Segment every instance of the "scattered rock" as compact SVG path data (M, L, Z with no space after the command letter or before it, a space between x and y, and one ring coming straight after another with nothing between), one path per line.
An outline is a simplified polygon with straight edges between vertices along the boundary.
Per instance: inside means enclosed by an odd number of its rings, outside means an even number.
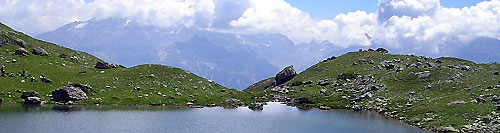
M29 56L30 55L28 51L27 50L23 48L18 48L20 49L16 50L14 54L16 55L25 56Z
M465 66L461 66L460 69L461 70L469 71L471 68L470 66L464 65Z
M431 72L429 71L425 71L421 72L418 72L414 74L418 76L418 79L422 80L426 79L430 76Z
M383 48L379 48L375 50L378 52L383 53L388 53L388 50L387 50Z
M440 133L456 132L459 132L459 130L454 128L450 126L446 127L440 127L433 130L434 131Z
M225 102L234 103L239 103L240 101L240 100L232 98L229 98L224 100Z
M43 56L50 56L50 54L44 49L38 46L36 47L32 50L32 52L34 55Z
M284 83L292 79L297 75L295 70L294 69L293 65L292 65L290 66L289 66L285 68L277 74L276 75L275 79L276 81L276 85L279 85Z
M350 74L344 74L342 73L338 75L337 78L337 79L341 80L342 78L344 80L349 79L353 79L356 77L354 75Z
M68 85L51 92L53 100L59 102L65 102L72 101L83 100L88 98L85 92L78 87L75 87L71 85Z
M321 80L317 82L317 85L324 86L330 85L330 81L329 83L328 80Z
M456 101L450 102L446 105L451 106L453 106L459 104L467 104L467 102L463 100L458 100Z
M331 110L331 107L327 106L320 106L319 109L322 110Z
M95 68L98 69L109 69L113 67L108 63L106 62L102 62L100 61L96 63Z
M42 74L40 77L42 82L47 83L51 83L52 81L44 76Z
M20 39L15 39L14 41L16 45L21 46L19 47L25 48L29 47L29 44L28 44L24 41Z
M352 108L353 111L361 111L362 110L361 106L357 105L354 105Z

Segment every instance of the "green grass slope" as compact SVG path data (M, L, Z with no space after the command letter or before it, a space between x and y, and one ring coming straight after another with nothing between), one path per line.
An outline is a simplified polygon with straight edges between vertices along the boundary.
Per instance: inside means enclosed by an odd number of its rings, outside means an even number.
M53 103L50 96L51 92L70 83L87 84L93 87L94 91L87 93L88 99L80 101L76 101L77 104L125 104L160 105L164 104L169 105L186 105L186 103L191 102L195 105L216 105L220 106L230 104L224 101L224 99L231 98L237 98L241 93L236 90L226 88L218 84L180 69L166 66L156 65L141 65L130 68L96 69L94 67L97 62L102 60L83 52L73 50L54 44L34 39L22 33L18 32L0 23L0 38L7 43L0 46L0 66L5 66L6 73L14 73L16 77L0 77L0 97L5 102L20 102L24 101L20 97L23 92L35 91L40 93L41 97L50 103ZM37 46L44 48L52 56L37 56L32 54L28 56L18 56L13 53L21 47L15 44L15 39L20 39L26 42L30 46L26 49L29 53ZM30 78L23 78L17 74L24 70L36 78L37 82L30 82ZM40 81L41 74L53 81L50 83L45 83ZM67 55L64 59L61 55Z
M324 61L313 66L302 72L283 85L276 87L262 88L266 85L267 79L247 90L251 94L269 99L277 99L293 105L327 108L347 108L371 110L425 129L433 129L437 132L440 127L453 127L461 131L483 132L498 131L500 119L497 108L500 100L500 76L493 73L500 71L500 65L495 63L485 64L477 64L470 61L448 57L444 58L434 59L418 56L386 54L374 51L364 51L360 52L351 52L334 59ZM385 64L394 64L394 70L382 66L384 61L390 61ZM451 102L464 100L466 104L455 104ZM342 78L341 74L349 79Z

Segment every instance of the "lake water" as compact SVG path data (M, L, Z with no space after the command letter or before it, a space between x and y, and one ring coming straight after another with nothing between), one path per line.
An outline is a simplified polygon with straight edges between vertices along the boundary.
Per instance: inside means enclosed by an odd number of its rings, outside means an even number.
M241 107L236 109L208 108L193 109L189 108L155 107L119 106L75 106L71 107L50 105L44 106L29 106L18 104L4 104L0 105L0 132L5 133L32 132L64 132L66 133L81 132L192 132L196 133L203 132L239 132L248 132L252 133L271 132L282 132L286 133L301 132L367 132L371 133L378 132L382 133L393 132L429 132L427 131L411 127L401 122L392 119L386 118L372 112L355 112L348 110L338 110L324 111L315 109L307 110L300 110L296 108L283 105L279 103L268 103L262 111L253 111L247 108Z

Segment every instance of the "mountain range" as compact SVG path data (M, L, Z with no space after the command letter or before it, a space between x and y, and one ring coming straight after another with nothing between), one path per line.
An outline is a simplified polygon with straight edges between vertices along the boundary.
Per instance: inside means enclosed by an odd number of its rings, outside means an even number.
M256 82L266 78L274 76L275 72L286 66L293 65L299 72L320 61L332 56L338 56L348 51L378 47L382 44L376 44L370 47L360 46L341 47L327 41L312 41L308 43L297 44L293 42L286 36L278 33L260 34L243 34L227 33L191 28L162 28L140 24L134 20L119 18L111 18L109 19L94 19L83 22L75 22L67 24L53 31L38 35L37 38L62 45L71 48L88 52L104 60L129 66L147 63L168 65L181 68L217 82L227 87L241 90ZM500 51L500 43L499 39L482 38L472 42L471 45L462 44L453 49L447 49L447 56L453 56L480 62L500 62L500 53L492 51ZM414 51L402 48L387 48L394 53L407 54Z

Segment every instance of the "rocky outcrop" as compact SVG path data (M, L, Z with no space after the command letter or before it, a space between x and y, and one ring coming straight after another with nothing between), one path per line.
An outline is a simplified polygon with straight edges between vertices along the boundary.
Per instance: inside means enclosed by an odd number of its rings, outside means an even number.
M72 85L67 85L52 92L52 95L53 101L62 102L74 101L87 99L88 98L86 94L80 87L76 87Z
M23 48L28 48L29 46L29 44L28 44L24 41L21 39L15 39L14 41L16 45L17 45Z
M93 91L93 89L90 85L80 84L71 84L71 86L79 88L86 93L88 93L92 91Z
M383 48L379 48L374 51L376 51L382 53L388 53L388 50L387 50Z
M20 48L16 50L14 54L17 55L23 56L27 56L30 55L28 51L27 50L23 48Z
M294 69L293 65L289 66L285 68L277 74L276 75L275 77L276 85L279 85L284 83L294 78L297 74L295 70Z
M112 68L112 65L106 62L102 62L101 61L97 62L97 64L95 66L96 69L108 69Z
M50 55L46 50L42 48L37 46L38 47L36 47L32 50L32 54L40 56L50 56Z

